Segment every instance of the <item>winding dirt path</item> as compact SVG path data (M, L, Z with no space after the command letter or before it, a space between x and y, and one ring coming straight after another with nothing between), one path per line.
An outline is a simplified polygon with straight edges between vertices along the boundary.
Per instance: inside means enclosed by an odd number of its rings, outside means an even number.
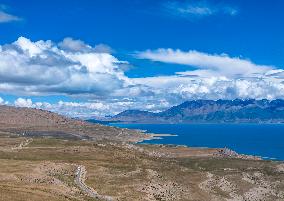
M109 196L99 195L94 189L90 187L85 184L86 170L85 166L81 165L79 166L78 166L76 171L75 182L83 192L85 192L88 196L101 200L110 201L114 201L114 199L113 198Z
M33 140L32 138L27 138L29 139L26 139L23 141L17 146L12 148L12 150L18 150L22 149L30 144Z

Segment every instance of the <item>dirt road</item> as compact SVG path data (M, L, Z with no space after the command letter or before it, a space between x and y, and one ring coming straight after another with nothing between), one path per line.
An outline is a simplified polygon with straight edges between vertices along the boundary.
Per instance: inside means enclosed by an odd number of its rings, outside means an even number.
M114 200L112 197L108 196L100 195L92 188L86 185L84 181L85 181L86 171L86 170L85 166L81 165L77 167L76 173L75 182L83 192L84 192L89 196L95 198L99 200L111 201L115 201Z
M27 138L29 139L26 139L23 141L17 146L12 148L12 150L18 150L22 149L30 144L33 140L32 138Z

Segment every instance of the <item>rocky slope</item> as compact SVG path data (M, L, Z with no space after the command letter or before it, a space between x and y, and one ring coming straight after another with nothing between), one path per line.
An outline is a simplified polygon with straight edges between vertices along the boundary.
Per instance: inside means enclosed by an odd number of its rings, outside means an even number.
M157 113L135 110L128 110L118 114L110 119L113 121L134 122L145 123L203 123L214 122L218 123L222 122L241 123L239 122L248 123L284 123L284 100L274 100L270 101L265 99L261 100L256 100L252 99L246 100L234 99L236 100L201 100L187 101L179 105L172 107L167 110Z
M100 141L104 140L132 142L136 142L148 137L150 137L137 131L125 129L121 129L113 127L105 126L98 124L89 123L84 121L69 118L47 111L37 109L25 108L19 108L7 106L0 106L0 132L4 132L11 133L17 135L31 136L51 137L73 139L87 139Z

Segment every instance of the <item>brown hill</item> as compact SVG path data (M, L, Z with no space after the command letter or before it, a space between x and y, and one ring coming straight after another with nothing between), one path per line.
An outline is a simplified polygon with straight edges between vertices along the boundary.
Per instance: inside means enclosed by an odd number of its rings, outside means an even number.
M47 111L38 109L26 108L19 108L8 106L0 106L0 131L4 132L8 132L12 134L28 136L38 136L53 137L62 138L85 139L99 140L124 141L132 142L134 141L138 141L146 137L145 135L137 131L112 127L108 126L104 126L99 124L94 124L79 120L65 117L52 112Z

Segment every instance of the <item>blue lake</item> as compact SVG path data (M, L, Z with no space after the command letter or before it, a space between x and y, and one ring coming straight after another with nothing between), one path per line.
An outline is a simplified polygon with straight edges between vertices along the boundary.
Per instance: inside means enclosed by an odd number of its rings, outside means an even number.
M164 139L146 141L143 143L162 144L186 145L193 147L206 147L215 148L226 147L234 150L240 153L260 156L266 159L266 158L280 160L284 160L284 124L112 124L110 125L123 128L138 129L145 130L150 133L165 134L175 134L179 136L162 137Z

